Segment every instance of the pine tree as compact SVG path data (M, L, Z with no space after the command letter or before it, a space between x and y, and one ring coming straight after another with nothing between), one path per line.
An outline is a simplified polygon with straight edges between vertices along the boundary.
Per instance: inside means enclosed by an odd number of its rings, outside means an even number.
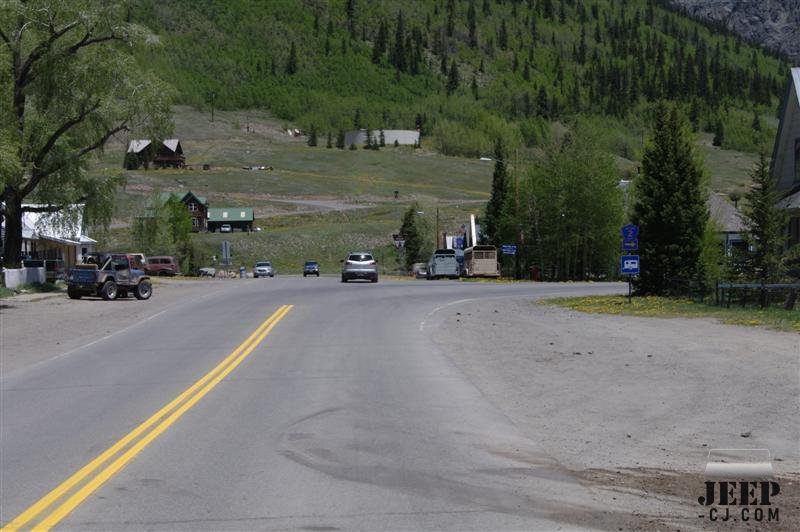
M508 49L508 32L505 20L504 18L501 22L501 25L498 32L498 44L502 51Z
M636 283L637 292L644 294L668 295L671 284L678 279L702 284L704 277L701 255L708 212L701 164L696 158L692 141L684 119L675 105L661 102L656 108L653 122L652 137L645 148L642 163L642 175L636 184L632 221L639 226L641 273Z
M356 0L347 0L346 7L346 15L348 27L349 32L352 39L356 39L355 18L355 6Z
M381 129L379 135L379 141L378 146L381 147L385 147L385 136L384 131L385 130Z
M468 37L468 42L470 47L476 48L478 44L477 34L476 13L475 9L474 0L470 0L470 1L467 13Z
M366 149L372 149L373 147L373 133L371 129L367 127L366 132L366 137L363 148Z
M292 42L289 55L286 66L285 71L287 75L294 75L297 71L297 57L296 46L294 42Z
M343 129L339 129L337 136L336 145L337 149L344 149L345 147L345 133Z
M407 62L405 44L405 33L402 9L398 13L396 25L394 46L391 58L391 62L399 72L406 72Z
M758 162L751 175L753 183L744 196L747 206L744 210L743 223L747 230L746 237L750 250L746 262L746 272L750 278L761 283L775 282L781 279L781 257L787 237L785 230L787 219L786 211L778 206L780 195L776 190L776 181L772 178L766 156L762 151Z
M460 83L458 69L454 58L451 63L446 86L447 94L450 95L455 92L458 88Z
M312 124L310 128L310 132L309 132L307 144L311 147L316 147L317 145L317 133L316 126Z
M380 63L381 60L386 51L388 40L388 31L385 20L382 19L380 23L378 32L373 49L372 62L376 64Z
M405 211L399 232L404 241L404 263L407 270L411 272L412 264L425 260L425 241L418 216L419 205L415 202Z
M499 231L500 227L502 212L508 193L508 180L506 164L506 154L502 139L497 139L495 143L494 153L495 163L492 185L491 195L486 207L486 213L484 222L485 230L488 239L493 245L497 246L501 244Z
M330 149L333 147L332 144L332 135L330 131L328 131L327 136L326 148Z
M473 75L473 77L471 83L471 91L475 100L479 100L479 93L477 80L476 75Z
M724 139L724 125L722 119L718 118L715 124L714 129L714 136L712 140L712 145L720 147L723 145Z

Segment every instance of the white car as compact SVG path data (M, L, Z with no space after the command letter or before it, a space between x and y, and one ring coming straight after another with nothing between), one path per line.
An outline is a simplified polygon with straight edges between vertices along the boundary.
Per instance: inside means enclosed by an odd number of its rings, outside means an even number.
M264 277L274 277L275 272L273 267L269 261L264 261L256 263L253 269L253 278Z
M222 224L220 227L220 232L224 233L228 233L232 232L232 228L230 224Z

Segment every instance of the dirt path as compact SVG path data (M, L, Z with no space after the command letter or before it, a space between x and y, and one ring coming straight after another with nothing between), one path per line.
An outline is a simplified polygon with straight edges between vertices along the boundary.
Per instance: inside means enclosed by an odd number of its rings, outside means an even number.
M719 324L709 320L639 318L582 314L525 300L499 300L478 310L464 304L441 311L433 328L436 340L474 384L532 439L540 443L559 464L598 490L599 497L630 498L631 512L641 518L642 527L701 528L711 526L696 498L703 494L703 474L709 448L769 448L782 489L780 523L769 523L769 529L800 530L800 335Z

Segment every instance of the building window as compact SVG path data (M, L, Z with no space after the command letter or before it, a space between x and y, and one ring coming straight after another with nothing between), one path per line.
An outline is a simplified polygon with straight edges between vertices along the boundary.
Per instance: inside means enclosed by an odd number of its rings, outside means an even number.
M194 227L198 227L199 225L200 220L198 218L194 217L192 217L192 226Z
M198 209L198 207L196 203L192 202L188 204L188 208L190 212L196 212Z

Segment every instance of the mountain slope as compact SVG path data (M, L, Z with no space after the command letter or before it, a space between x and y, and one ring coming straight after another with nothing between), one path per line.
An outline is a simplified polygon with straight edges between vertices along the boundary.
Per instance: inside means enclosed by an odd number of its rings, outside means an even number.
M315 1L275 0L266 3L238 0L211 2L141 0L132 15L156 30L164 43L163 53L141 58L143 65L166 73L179 90L181 102L200 107L268 109L278 117L308 130L313 126L323 135L353 128L421 128L427 145L449 155L475 156L490 151L495 138L503 137L511 148L534 148L549 139L549 125L587 115L609 119L614 153L628 159L639 149L651 102L663 98L684 102L695 127L710 130L721 120L732 131L747 130L754 114L773 115L783 88L786 65L761 50L724 35L720 35L649 0L579 2L575 0L461 0L368 2L364 0ZM757 151L771 132L760 135L726 135L726 147Z
M739 0L668 0L671 5L682 10L687 14L695 18L716 23L752 42L757 43L766 48L779 51L787 55L795 65L800 64L800 0L764 0L756 2L750 2Z

